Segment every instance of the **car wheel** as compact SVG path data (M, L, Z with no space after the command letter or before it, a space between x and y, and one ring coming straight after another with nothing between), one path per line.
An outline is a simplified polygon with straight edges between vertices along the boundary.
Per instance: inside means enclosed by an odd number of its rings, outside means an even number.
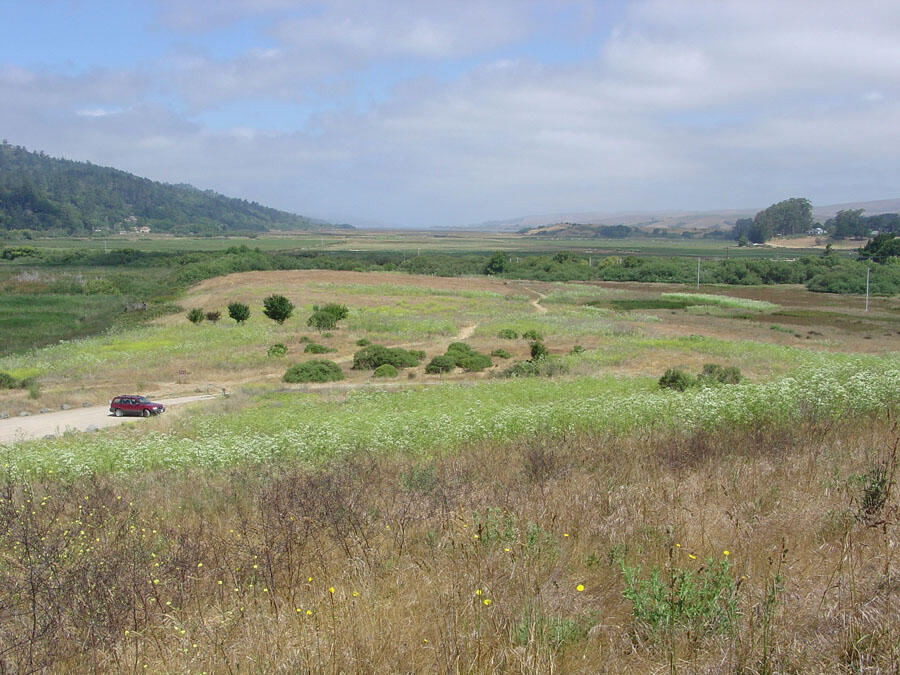
M151 413L149 409L143 409L142 413L143 417L149 417Z
M120 409L116 409L114 413L116 417L122 417L123 415L123 411Z

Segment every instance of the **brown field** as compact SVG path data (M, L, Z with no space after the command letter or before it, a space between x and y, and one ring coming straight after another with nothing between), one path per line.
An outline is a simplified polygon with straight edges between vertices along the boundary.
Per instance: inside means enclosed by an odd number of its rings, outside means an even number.
M283 466L92 479L74 485L5 483L0 504L0 548L6 561L0 568L0 668L6 672L572 672L652 672L815 673L896 672L900 665L900 577L898 571L897 425L888 418L688 434L535 438L503 445L477 444L445 458L427 460L369 455L364 450L319 472ZM666 597L678 597L682 575L725 568L729 582L715 591L715 603L733 608L726 623L716 614L697 621L676 613L671 624L637 620L633 615L621 566L659 569ZM884 470L889 480L879 493L871 493L873 472Z

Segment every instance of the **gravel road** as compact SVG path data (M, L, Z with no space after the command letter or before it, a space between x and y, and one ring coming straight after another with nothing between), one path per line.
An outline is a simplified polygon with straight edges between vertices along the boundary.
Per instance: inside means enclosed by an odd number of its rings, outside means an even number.
M31 415L27 417L14 417L0 421L0 444L7 444L18 441L45 437L49 435L60 435L66 431L72 430L85 431L90 427L101 428L132 422L141 423L145 419L137 417L116 417L110 414L108 405L77 408L55 412ZM154 399L168 408L172 406L198 401L217 398L213 395L193 395L166 399Z

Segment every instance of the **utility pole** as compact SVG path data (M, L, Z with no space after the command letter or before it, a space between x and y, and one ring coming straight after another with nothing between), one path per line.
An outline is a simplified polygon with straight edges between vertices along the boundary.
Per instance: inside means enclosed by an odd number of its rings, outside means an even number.
M870 277L870 269L871 268L867 267L866 288L866 292L865 311L868 312L869 306L869 293L870 283L869 285Z
M701 259L702 258L698 257L697 262L697 286L698 290L700 287L700 283Z

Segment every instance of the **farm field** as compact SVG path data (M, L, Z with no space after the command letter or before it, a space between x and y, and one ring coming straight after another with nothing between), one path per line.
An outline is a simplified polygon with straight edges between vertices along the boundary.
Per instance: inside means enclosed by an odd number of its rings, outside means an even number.
M866 313L861 297L812 294L800 286L741 287L616 283L566 283L317 270L236 273L203 281L177 299L181 311L135 326L0 358L0 371L39 382L37 397L23 389L0 390L0 409L12 415L86 401L100 404L126 390L168 397L224 389L230 396L115 429L4 446L0 535L0 594L0 664L14 668L207 671L324 670L640 672L656 670L770 672L890 671L899 665L896 474L900 399L900 298L874 298ZM351 367L359 341L426 352L424 360L385 379ZM485 354L506 350L483 372L425 373L425 365L457 341ZM695 375L709 362L740 369L742 383L661 390L657 380L670 367ZM334 360L345 378L328 384L285 384L280 379L290 365L316 358ZM504 371L532 356L525 333L539 334L553 365L536 376L504 377ZM306 326L314 305L346 304L349 314L331 331ZM281 292L296 306L282 326L262 315L262 298ZM234 300L251 306L250 320L237 325L224 310ZM223 312L219 322L190 323L185 315L190 308ZM72 597L71 609L50 613L61 597ZM333 351L310 355L309 341ZM286 346L284 356L268 355L276 342Z

